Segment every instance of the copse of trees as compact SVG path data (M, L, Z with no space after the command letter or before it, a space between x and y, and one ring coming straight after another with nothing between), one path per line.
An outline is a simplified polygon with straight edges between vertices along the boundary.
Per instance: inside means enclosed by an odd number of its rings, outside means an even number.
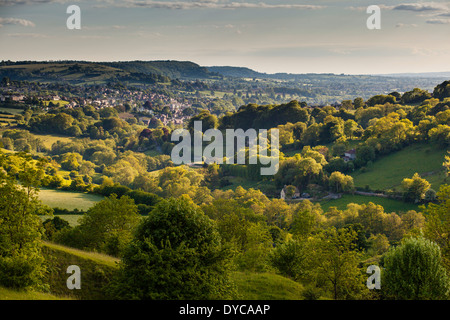
M275 106L271 105L258 106L254 104L250 104L240 107L237 112L221 117L220 128L241 128L245 130L250 128L259 129L263 128L268 129L291 122L291 123L304 122L308 122L310 115L306 108L306 104L301 104L296 101L292 101L292 102Z
M450 80L446 81L445 81L434 88L433 93L433 97L439 99L439 100L443 100L450 97Z

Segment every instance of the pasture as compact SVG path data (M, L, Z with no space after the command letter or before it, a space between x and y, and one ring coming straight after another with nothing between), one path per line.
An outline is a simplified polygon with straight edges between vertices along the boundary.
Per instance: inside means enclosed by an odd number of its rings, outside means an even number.
M405 212L411 210L420 211L419 206L415 204L410 203L406 203L402 201L393 199L370 196L356 195L345 194L341 198L333 200L329 200L320 202L322 209L326 212L330 207L335 206L339 210L345 210L349 203L363 204L367 204L371 202L375 204L383 206L385 212L389 213L394 212Z
M102 196L84 193L66 191L47 189L41 189L38 194L39 199L46 205L52 208L61 208L71 210L77 209L79 210L86 211L104 198Z
M76 138L64 136L60 136L51 134L43 134L29 133L31 134L42 142L47 149L51 149L52 145L58 141L65 142L70 142L75 140Z
M368 186L373 190L384 190L393 189L400 190L402 180L405 178L411 178L416 172L431 183L433 189L438 190L440 184L445 183L445 175L443 175L443 167L444 157L447 153L447 150L433 144L414 144L394 153L385 156L375 161L364 169L358 169L352 174L355 186L363 188Z

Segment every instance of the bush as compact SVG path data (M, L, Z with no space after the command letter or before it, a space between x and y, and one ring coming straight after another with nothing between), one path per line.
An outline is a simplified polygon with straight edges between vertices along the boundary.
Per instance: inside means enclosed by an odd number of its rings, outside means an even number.
M270 261L273 266L284 276L290 277L294 280L299 280L304 274L305 262L307 255L304 248L304 244L297 240L290 240L274 249L270 257Z

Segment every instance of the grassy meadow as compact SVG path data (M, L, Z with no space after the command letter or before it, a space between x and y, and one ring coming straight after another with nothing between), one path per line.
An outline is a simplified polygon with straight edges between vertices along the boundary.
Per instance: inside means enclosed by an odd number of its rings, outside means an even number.
M322 209L326 212L330 207L335 206L339 210L345 210L349 203L363 204L367 204L371 202L375 204L383 206L384 210L388 213L393 212L405 212L411 210L420 211L419 206L415 204L410 203L406 203L402 201L386 198L371 196L358 195L344 194L340 199L323 201L320 202Z
M52 145L58 141L65 142L69 142L74 141L75 138L63 136L60 136L52 134L40 134L32 133L33 136L41 141L47 149L51 149Z
M84 193L56 190L48 189L44 189L44 188L39 190L38 196L41 201L46 205L53 208L59 208L71 210L77 209L79 210L86 211L93 206L99 201L103 199L102 196Z
M78 225L79 224L79 220L82 216L82 214L59 214L57 215L51 216L45 215L41 215L40 217L43 222L48 219L50 218L50 219L54 217L55 216L57 216L62 219L68 222L71 227L74 227Z
M429 181L433 189L438 190L440 184L445 183L445 177L442 164L444 161L444 157L448 151L434 144L416 144L407 147L397 152L385 156L375 161L364 170L356 170L352 175L354 179L354 183L356 187L363 187L368 186L373 190L382 190L395 189L400 190L402 180L405 178L411 178L416 172Z
M8 114L0 113L0 127L5 127L13 125L15 125L17 122L14 114ZM18 109L10 109L0 108L0 112L4 112L13 113L8 111L6 110L16 110ZM22 111L23 110L18 110L20 111Z

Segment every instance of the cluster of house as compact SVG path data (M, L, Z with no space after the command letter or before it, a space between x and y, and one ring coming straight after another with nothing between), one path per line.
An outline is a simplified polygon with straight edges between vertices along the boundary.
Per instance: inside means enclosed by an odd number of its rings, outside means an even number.
M47 95L37 96L38 100L47 101L69 101L63 104L65 108L76 108L91 105L98 109L109 107L113 107L119 104L123 104L127 103L133 107L143 104L148 101L150 105L157 103L162 104L170 108L171 116L165 114L155 115L152 110L142 106L136 111L148 113L149 117L141 119L146 125L150 124L150 116L159 119L165 126L171 122L176 125L182 125L187 118L182 112L186 108L192 106L188 103L182 103L172 97L157 93L147 93L143 91L135 90L121 90L103 87L101 88L92 89L88 89L83 93L83 97L74 98L55 95ZM24 88L9 86L7 90L0 93L0 102L4 102L10 100L16 102L25 102L27 95L19 92ZM88 99L86 96L90 96Z
M24 102L22 101L26 98L25 97L24 95L2 95L4 94L0 95L0 101L3 102L9 99L10 99L15 102Z
M20 94L0 94L0 102L4 102L8 100L15 102L23 103L26 99L26 95ZM56 101L63 100L60 96L56 95L44 95L46 96L42 96L38 97L38 100L48 101L53 100L51 101Z

